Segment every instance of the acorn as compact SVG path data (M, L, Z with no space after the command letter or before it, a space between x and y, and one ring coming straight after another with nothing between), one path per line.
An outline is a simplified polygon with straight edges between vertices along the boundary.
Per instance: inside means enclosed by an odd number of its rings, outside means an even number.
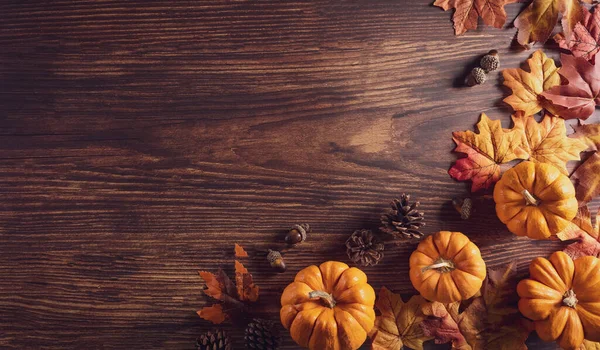
M281 254L279 251L277 251L269 249L267 257L267 259L269 262L271 267L273 268L279 273L285 272L287 267Z
M473 202L471 198L459 198L457 197L452 199L452 203L455 209L461 214L461 219L465 220L469 219L472 213L473 209Z
M288 244L293 245L306 241L307 235L310 231L310 224L296 224L291 227L285 238L285 242Z
M498 69L499 67L500 62L497 50L490 50L480 61L480 67L487 72L490 72Z
M481 85L482 84L486 81L486 71L483 69L479 67L474 67L467 78L466 83L469 86Z

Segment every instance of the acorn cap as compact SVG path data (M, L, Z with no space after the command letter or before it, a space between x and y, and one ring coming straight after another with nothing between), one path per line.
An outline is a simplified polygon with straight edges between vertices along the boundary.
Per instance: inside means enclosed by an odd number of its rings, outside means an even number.
M486 81L486 71L482 68L478 67L474 67L467 78L466 84L469 86L481 85L482 84Z
M480 67L487 72L490 72L498 69L499 67L500 59L499 61L498 51L496 50L490 50L480 61Z

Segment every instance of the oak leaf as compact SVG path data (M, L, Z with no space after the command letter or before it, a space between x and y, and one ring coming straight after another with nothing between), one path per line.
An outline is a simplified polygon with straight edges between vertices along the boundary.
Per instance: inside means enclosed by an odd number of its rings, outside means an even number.
M251 301L253 302L257 300L259 295L259 287L254 284L252 275L248 271L243 264L236 260L235 261L235 277L237 290L239 297L240 301Z
M457 146L454 151L464 153L466 157L458 159L448 172L450 176L458 180L469 180L473 182L471 190L475 192L481 189L487 189L500 178L500 169L499 164L505 163L515 159L525 159L529 157L522 147L525 141L524 135L521 129L503 129L499 120L491 120L483 113L477 125L478 134L471 131L453 132L453 139Z
M546 100L539 97L541 93L551 88L560 84L559 68L557 68L553 59L547 57L543 51L537 49L527 61L529 71L519 68L504 69L502 72L504 80L504 85L512 90L512 94L503 100L516 111L521 111L526 115L532 115L551 105Z
M572 54L577 57L582 57L590 61L600 50L600 11L594 11L593 15L587 8L581 6L582 16L581 22L576 23L571 34L567 36L563 33L555 34L554 39L562 49L571 51Z
M567 137L565 123L562 118L546 115L539 124L533 117L519 114L512 117L515 127L522 129L525 135L526 142L524 143L523 148L529 155L529 161L552 164L568 176L566 162L570 160L580 160L580 153L588 147L583 142L577 139Z
M517 41L522 45L527 46L531 43L536 42L544 43L548 39L557 23L559 13L563 14L561 23L564 32L569 35L575 26L583 17L581 11L582 7L579 0L533 0L529 6L518 15L514 22L515 27L518 29ZM592 0L584 0L589 4Z
M248 254L241 245L240 245L236 243L234 245L234 249L235 257L240 258L248 257Z
M600 124L579 124L573 127L575 132L568 137L576 138L582 141L588 146L587 151L600 150Z
M509 1L503 0L436 0L433 5L440 7L446 11L454 8L455 10L453 17L455 31L455 35L460 35L471 29L476 29L478 25L478 20L481 16L485 24L498 28L502 28L506 21L507 15L504 6Z
M599 230L600 210L596 216L596 224L592 225L591 216L588 207L584 205L579 208L576 216L570 225L564 230L558 233L557 237L562 240L577 240L565 248L564 251L574 259L585 255L600 256L600 234Z
M550 101L555 109L554 113L566 119L577 118L585 120L594 113L596 105L600 103L600 65L596 65L591 63L582 57L576 57L569 55L561 54L561 60L562 66L559 74L568 81L567 85L562 85L556 86L547 91L543 92L542 96Z
M571 176L571 179L575 182L576 196L579 202L587 203L600 194L600 155L598 152L594 152L591 156L586 159L575 171Z
M423 331L419 325L425 318L421 311L422 305L426 303L425 299L419 295L413 296L405 304L399 294L393 293L385 287L382 287L380 291L375 305L381 314L376 317L375 325L369 335L372 340L372 350L400 350L404 346L417 350L423 349L423 342L432 338L424 335Z
M224 322L227 318L225 313L221 304L214 304L214 305L202 308L201 310L197 311L198 316L215 324L219 324Z

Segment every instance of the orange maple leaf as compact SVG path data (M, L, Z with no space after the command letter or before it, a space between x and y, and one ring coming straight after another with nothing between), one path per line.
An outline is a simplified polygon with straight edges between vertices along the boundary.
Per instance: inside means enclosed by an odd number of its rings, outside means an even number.
M222 284L218 281L216 276L212 273L205 271L199 271L199 274L206 284L206 288L204 291L205 294L214 298L220 300L222 296Z
M234 249L235 255L235 257L241 258L245 257L248 257L248 254L240 244L235 243Z
M503 69L502 73L504 78L504 85L512 90L512 94L503 100L516 111L521 111L526 115L532 115L538 112L544 108L550 108L551 104L546 99L540 98L540 94L560 84L559 68L556 67L554 60L546 56L541 50L536 50L527 61L529 72L520 68Z
M458 180L472 180L472 192L488 188L500 179L500 169L499 164L505 163L515 159L527 159L528 155L523 149L525 138L523 131L519 128L503 129L499 120L491 120L483 113L477 125L478 134L471 131L453 132L453 139L457 145L455 152L465 153L467 157L459 159L448 171L450 176Z
M565 123L562 118L546 115L543 120L539 123L531 116L524 116L520 113L512 117L515 127L523 130L526 140L522 147L529 155L529 161L552 164L560 170L566 175L568 175L566 162L570 160L580 160L580 153L585 150L587 146L581 141L577 139L567 137Z
M198 316L215 324L219 324L225 321L227 315L223 311L222 304L214 304L214 305L202 308L201 310L197 311Z
M533 0L529 6L521 12L514 22L515 27L518 28L517 40L522 45L527 46L531 43L536 42L544 42L548 39L557 23L559 13L562 13L562 27L566 35L570 35L576 24L582 20L583 16L581 9L582 7L579 0ZM591 3L593 0L585 0L584 2Z
M427 302L421 295L414 296L405 304L399 294L393 293L385 287L382 287L380 291L375 305L381 314L376 317L375 324L368 336L372 339L372 350L400 350L404 346L414 349L423 349L423 342L432 338L425 335L419 324L426 318L421 311L421 306Z
M600 224L600 209L596 217L596 224L592 226L591 216L588 207L585 205L580 207L575 218L569 226L564 230L558 233L557 236L560 240L577 240L565 248L565 252L574 259L584 255L599 256L600 254Z
M593 15L586 7L581 7L582 13L582 18L581 22L577 23L568 37L564 33L555 34L554 39L562 49L571 51L572 54L577 57L583 57L588 60L591 60L600 50L600 11L594 11Z
M579 166L571 176L571 178L575 183L576 195L577 199L581 202L587 203L600 194L600 153L595 152Z
M478 25L478 20L480 16L485 24L498 28L502 28L506 21L507 15L503 5L514 1L498 0L436 0L433 5L440 7L446 11L453 8L455 9L453 17L454 26L456 35L460 35L471 29L476 29Z
M573 127L575 133L570 135L569 137L575 138L580 140L587 145L587 151L600 150L600 124L579 124Z
M240 300L245 301L255 301L258 299L259 291L259 287L254 284L252 276L244 266L243 264L236 260L235 261L235 277L237 290Z

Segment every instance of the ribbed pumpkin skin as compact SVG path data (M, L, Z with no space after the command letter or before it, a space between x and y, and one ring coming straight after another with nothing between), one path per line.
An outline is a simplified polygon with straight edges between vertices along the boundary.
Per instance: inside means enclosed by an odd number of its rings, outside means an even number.
M534 239L546 239L565 229L577 213L578 205L573 184L568 177L561 173L559 169L549 164L528 162L522 162L504 173L502 177L495 186L493 197L496 204L496 212L499 219L505 224L510 231L519 236L527 236ZM539 201L539 205L528 205L523 193L525 189Z
M459 232L441 231L425 238L411 255L410 260L410 279L414 287L428 300L446 303L468 299L479 291L486 276L486 267L477 246L469 240L467 236ZM441 260L451 261L454 267L450 272L438 269L430 269L430 267Z
M318 267L313 265L299 271L293 282L286 287L281 297L281 304L280 317L283 326L290 331L290 335L299 345L314 350L356 350L365 342L368 332L374 327L375 315L374 309L375 293L373 289L367 282L367 275L357 268L352 267L340 262L330 261L322 264ZM313 291L322 291L331 294L336 303L333 308L328 307L318 298L310 299L308 295Z
M532 261L529 268L530 277L519 282L516 289L520 298L518 308L522 314L534 321L536 331L541 339L545 341L557 341L562 348L570 350L579 349L584 339L595 341L600 341L600 259L589 256L581 257L573 261L565 252L554 252L549 259L537 258ZM566 306L565 297L571 289L577 301L574 307Z

